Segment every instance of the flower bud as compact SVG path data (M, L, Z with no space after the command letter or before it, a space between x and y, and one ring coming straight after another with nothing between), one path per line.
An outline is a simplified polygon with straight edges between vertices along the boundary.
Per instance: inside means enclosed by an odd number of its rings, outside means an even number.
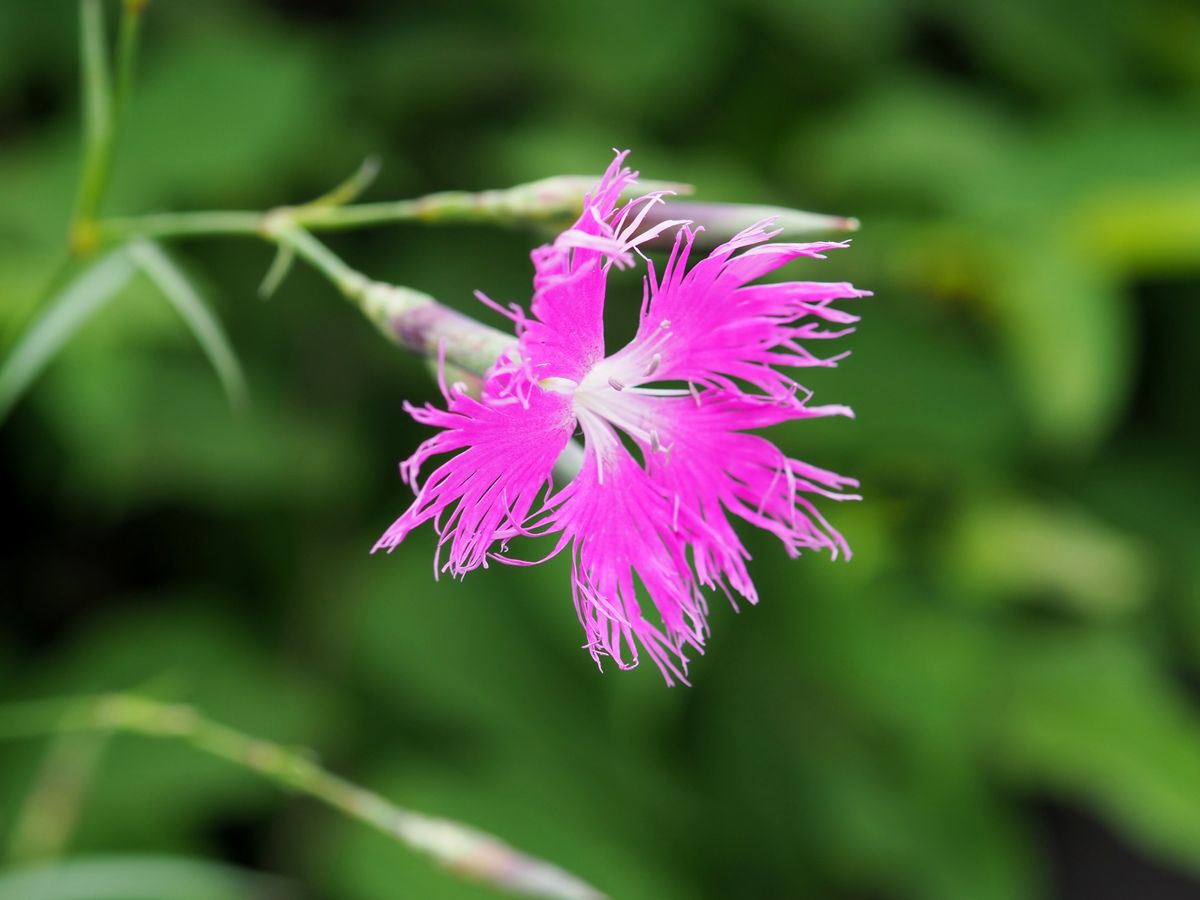
M774 206L713 202L679 201L666 198L665 202L654 207L646 217L645 224L649 226L661 221L682 219L689 220L694 228L699 230L696 240L698 246L713 247L726 241L748 228L765 220L773 220L773 227L782 228L782 239L834 232L856 231L860 226L859 219L822 214ZM649 243L650 247L669 247L673 240L673 234L665 233Z

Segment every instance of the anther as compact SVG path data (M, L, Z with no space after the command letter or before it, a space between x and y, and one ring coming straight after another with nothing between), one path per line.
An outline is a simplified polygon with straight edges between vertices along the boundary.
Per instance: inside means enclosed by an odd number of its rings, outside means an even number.
M622 391L625 387L624 383L623 383L613 376L608 379L608 383L615 391Z
M658 369L662 361L661 354L658 353L654 353L644 373L646 377L652 376Z

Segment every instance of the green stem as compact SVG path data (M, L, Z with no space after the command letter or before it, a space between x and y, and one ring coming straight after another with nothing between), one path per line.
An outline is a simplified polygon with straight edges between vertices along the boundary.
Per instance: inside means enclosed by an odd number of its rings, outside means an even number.
M509 217L497 198L503 191L482 192L442 192L428 195L417 199L369 203L338 207L316 206L297 211L297 223L312 229L345 229L399 222L441 223L502 221Z
M602 900L603 895L562 868L519 852L493 836L450 820L434 818L400 807L323 769L310 754L251 736L209 719L190 706L125 694L112 694L54 702L37 702L0 707L0 739L49 736L72 732L122 732L178 741L260 775L278 785L317 800L434 859L458 874L529 896L570 900Z
M120 218L107 218L95 223L94 237L98 246L118 243L133 237L178 237L217 234L260 234L268 217L283 217L309 231L338 230L393 223L497 223L501 224L566 225L581 209L583 196L597 180L589 176L558 176L506 189L476 192L452 191L435 193L412 199L341 206L341 201L353 197L374 174L374 165L370 160L350 180L331 193L311 203L279 209L269 213L249 211L229 211L166 213ZM643 183L641 189L672 188L684 194L691 189L686 185L652 181Z
M351 299L357 299L355 295L360 292L362 283L368 280L364 275L351 267L326 246L302 228L296 226L291 217L285 214L274 220L269 218L264 225L265 234L282 246L291 249L296 255L305 260L329 279L340 292Z
M399 222L444 223L483 223L567 226L581 211L584 197L598 180L598 176L555 176L509 188L480 191L445 191L405 200L336 206L312 204L294 209L296 223L311 230L344 229ZM628 200L641 191L661 190L684 194L691 193L691 186L673 182L643 181L637 189L630 189L625 196Z
M121 121L132 95L133 77L136 64L142 14L149 0L124 0L117 49L117 84L114 102L113 122L117 124Z
M97 246L112 245L135 237L162 238L214 235L254 235L263 233L264 221L273 214L284 215L292 222L312 231L351 229L386 223L419 222L470 222L499 221L504 217L496 205L474 206L468 198L480 195L453 193L442 193L411 200L343 206L331 206L320 203L295 207L283 207L273 213L240 210L161 213L138 216L105 218L94 223L92 235Z
M83 129L84 143L82 168L72 225L71 240L75 247L87 247L91 241L91 225L99 206L106 185L111 157L113 133L112 98L108 56L105 41L102 0L80 0L80 52L83 104Z
M99 244L119 243L136 238L230 235L258 236L273 242L307 261L332 282L339 292L355 304L391 341L433 358L444 352L446 362L476 374L484 374L515 342L514 336L484 325L441 304L420 291L376 281L353 269L299 224L307 220L309 207L284 208L264 214L244 211L170 213L131 218L102 220L96 225ZM329 212L345 211L354 207L329 208Z
M233 235L262 236L264 214L260 212L242 211L202 211L198 212L162 213L131 217L117 217L101 219L93 224L96 247L120 244L134 238L159 238Z
M420 291L371 279L351 267L307 231L297 226L285 210L268 218L264 227L266 236L303 258L329 279L340 292L366 315L389 340L429 357L439 358L470 373L481 375L494 365L497 359L516 344L514 335L494 329L443 305Z
M584 196L599 179L589 176L557 176L505 189L478 191L447 191L430 194L414 199L334 207L310 205L297 210L296 223L311 229L345 229L397 222L443 223L566 224L581 211ZM659 185L667 189L687 190L688 186L671 183L647 182L644 189Z

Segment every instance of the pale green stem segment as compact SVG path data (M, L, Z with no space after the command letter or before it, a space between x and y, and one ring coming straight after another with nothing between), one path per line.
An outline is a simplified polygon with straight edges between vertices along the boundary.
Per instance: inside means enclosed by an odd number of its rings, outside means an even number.
M476 192L460 191L439 192L414 199L336 207L309 206L297 212L296 223L312 230L353 228L397 222L442 223L485 223L511 225L560 223L565 225L581 212L584 196L597 184L598 176L555 176L511 188ZM629 192L628 199L638 194L657 190L683 194L692 193L691 185L672 182L645 181Z
M502 190L441 192L413 199L343 206L375 172L370 160L343 185L318 200L300 206L284 207L269 213L236 210L152 214L133 217L107 218L97 223L92 237L97 245L118 243L133 237L177 237L213 235L260 234L268 217L286 215L292 223L310 231L350 229L392 223L485 223L515 225L565 225L581 211L584 194L597 182L598 176L558 176ZM641 183L630 195L649 190L672 190L678 193L690 193L690 185L652 181Z
M80 179L70 231L70 243L75 252L85 252L95 245L95 221L108 183L117 135L117 125L128 104L132 89L142 13L149 0L124 0L117 49L117 82L115 96L106 41L102 0L80 0L80 56L83 103L83 156Z
M432 358L444 358L448 364L481 375L494 365L498 358L515 347L516 337L493 328L455 311L417 290L373 280L349 266L312 235L295 224L287 212L281 212L276 219L269 219L265 231L267 236L311 264L326 276L345 297L357 305L385 336L397 344Z
M98 209L107 182L114 133L112 89L108 55L105 40L102 0L80 0L80 54L83 104L83 158L72 227L72 244L88 243L90 224Z
M109 694L66 701L13 704L0 708L0 739L29 738L76 732L123 732L178 741L258 774L278 785L319 801L438 861L458 874L523 895L561 900L603 900L603 894L559 867L517 851L495 837L453 821L431 817L394 805L383 797L352 784L323 769L308 753L256 738L209 719L190 706L126 694Z
M258 236L262 234L263 213L246 211L203 211L199 212L162 213L133 217L111 217L96 222L90 236L94 243L82 249L89 252L96 247L122 243L132 238L151 238L205 236Z
M278 244L285 252L306 260L333 283L340 293L356 304L389 340L435 359L443 351L447 362L479 375L485 373L500 355L515 345L516 338L448 308L421 291L376 281L353 269L299 224L309 207L281 208L268 214L235 212L221 213L165 214L132 220L106 220L97 225L106 240L122 240L138 236L169 236L231 234L261 237ZM264 287L270 291L284 270L276 265Z
M113 118L115 123L120 123L131 99L143 11L150 0L123 0L121 21L117 49L117 83L114 104Z
M596 181L594 176L557 176L503 190L437 193L410 200L348 205L374 177L378 163L369 159L350 179L323 197L300 206L282 207L266 213L236 210L153 214L134 217L108 218L97 222L91 235L97 246L144 238L231 235L259 236L275 242L281 248L259 291L269 297L285 276L295 255L305 259L331 280L341 293L353 302L394 342L435 359L443 355L447 363L478 375L484 374L500 355L514 347L515 338L454 311L419 291L370 279L346 264L312 235L311 231L345 229L405 221L427 223L478 222L513 224L566 225L581 209L583 197ZM681 206L725 218L709 233L733 233L759 219L774 215L786 230L846 230L858 227L854 220L776 208L673 203L655 208L650 216L678 217ZM658 190L684 194L692 191L688 184L645 181L631 193Z
M266 218L285 214L293 224L310 231L342 230L405 222L428 224L475 223L567 227L580 212L584 195L598 180L596 176L558 176L502 190L440 192L413 199L347 205L376 173L377 164L372 158L346 182L322 198L300 206L283 207L268 213L235 210L148 214L143 216L107 218L96 223L92 237L97 245L118 243L132 237L177 237L261 233ZM778 207L671 200L650 210L646 222L648 226L667 219L688 219L706 226L700 237L707 242L725 240L758 221L771 217L785 233L795 235L858 230L858 220ZM626 198L660 189L676 194L691 194L691 185L646 180L630 191Z

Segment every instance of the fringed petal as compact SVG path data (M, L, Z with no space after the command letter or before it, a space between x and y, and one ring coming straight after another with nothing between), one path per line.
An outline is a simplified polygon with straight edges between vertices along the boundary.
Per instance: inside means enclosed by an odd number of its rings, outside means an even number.
M849 546L816 507L815 498L858 501L859 497L849 491L858 487L858 481L788 457L766 437L745 432L790 420L853 415L849 408L837 405L815 406L802 401L778 403L760 397L732 395L714 391L701 393L699 403L672 401L659 414L666 422L662 430L673 443L673 453L650 456L651 476L677 498L699 510L709 527L719 520L711 514L717 501L725 510L777 536L793 558L804 550L829 552L832 558L851 556ZM699 529L694 545L699 547L710 542Z
M439 534L438 554L446 553L445 562L434 567L457 577L486 564L490 556L504 550L509 539L524 532L528 518L541 492L550 490L553 465L575 428L569 397L510 384L497 388L495 377L489 380L482 402L467 395L458 385L448 395L449 410L405 405L408 412L420 423L443 429L423 443L401 467L402 477L418 492L415 500L378 541L373 550L392 550L417 526L432 519ZM428 458L455 452L419 485L419 471Z
M610 424L597 417L585 413L579 417L588 441L583 468L577 477L547 502L548 511L542 524L548 531L562 531L557 549L572 548L572 595L586 638L585 647L599 664L608 655L624 670L638 664L640 651L649 654L669 684L686 680L688 647L701 653L707 632L706 607L687 560L685 538L671 528L671 508L661 491L622 445ZM639 586L652 604L657 622L648 618L638 597Z
M651 206L662 202L663 191L650 193L617 207L623 193L635 184L637 173L622 165L628 152L618 153L597 187L585 199L582 213L576 224L561 234L553 243L539 247L532 254L535 272L531 317L518 322L521 354L537 378L556 377L578 382L604 355L603 313L607 272L611 264L623 269L633 264L635 251L643 243L684 222L668 220L642 228Z
M776 535L793 558L805 550L829 552L832 558L851 556L848 545L817 508L815 499L856 500L856 481L788 457L766 437L746 432L791 420L853 414L846 406L813 406L800 399L778 402L762 397L711 390L684 397L666 397L626 392L610 403L611 415L641 447L650 479L665 499L672 535L689 546L697 581L705 586L739 594L754 604L758 596L745 565L749 557L729 518L735 516Z
M598 663L607 655L627 669L647 652L670 684L686 680L688 651L702 652L707 632L705 586L757 602L757 593L747 570L748 553L733 527L737 518L777 535L790 556L809 549L849 557L849 546L817 509L817 499L854 500L855 481L789 457L755 430L797 419L853 414L846 406L817 406L779 367L831 366L842 356L820 354L809 345L847 335L858 319L834 303L869 295L841 282L750 283L798 257L818 258L842 243L773 243L769 220L747 229L689 268L695 233L683 226L659 278L649 265L638 331L632 343L605 359L603 317L607 270L633 264L643 242L684 222L668 221L645 227L648 210L662 198L653 193L618 207L619 199L636 178L618 154L572 228L532 254L536 271L531 314L480 299L512 318L519 340L516 351L497 361L476 401L457 386L447 394L448 409L408 409L417 421L444 429L423 443L401 469L418 497L375 546L391 550L420 522L434 521L444 570L459 576L492 560L525 565L507 555L508 541L517 536L558 536L550 555L571 548L572 593L589 652ZM550 473L578 424L585 438L582 467L575 479L554 493ZM430 457L453 453L418 487L418 470ZM640 462L622 444L622 434L638 444Z
M870 296L844 283L795 282L747 286L749 282L799 257L821 258L826 251L847 245L843 243L764 243L776 234L761 223L740 233L688 270L687 265L696 234L684 227L660 278L656 279L651 265L638 332L632 343L600 364L603 372L611 373L627 386L675 379L738 392L745 383L775 398L782 398L797 389L793 379L775 367L834 366L846 354L818 355L806 343L843 337L853 328L825 329L822 322L851 327L858 318L830 305L835 300Z

